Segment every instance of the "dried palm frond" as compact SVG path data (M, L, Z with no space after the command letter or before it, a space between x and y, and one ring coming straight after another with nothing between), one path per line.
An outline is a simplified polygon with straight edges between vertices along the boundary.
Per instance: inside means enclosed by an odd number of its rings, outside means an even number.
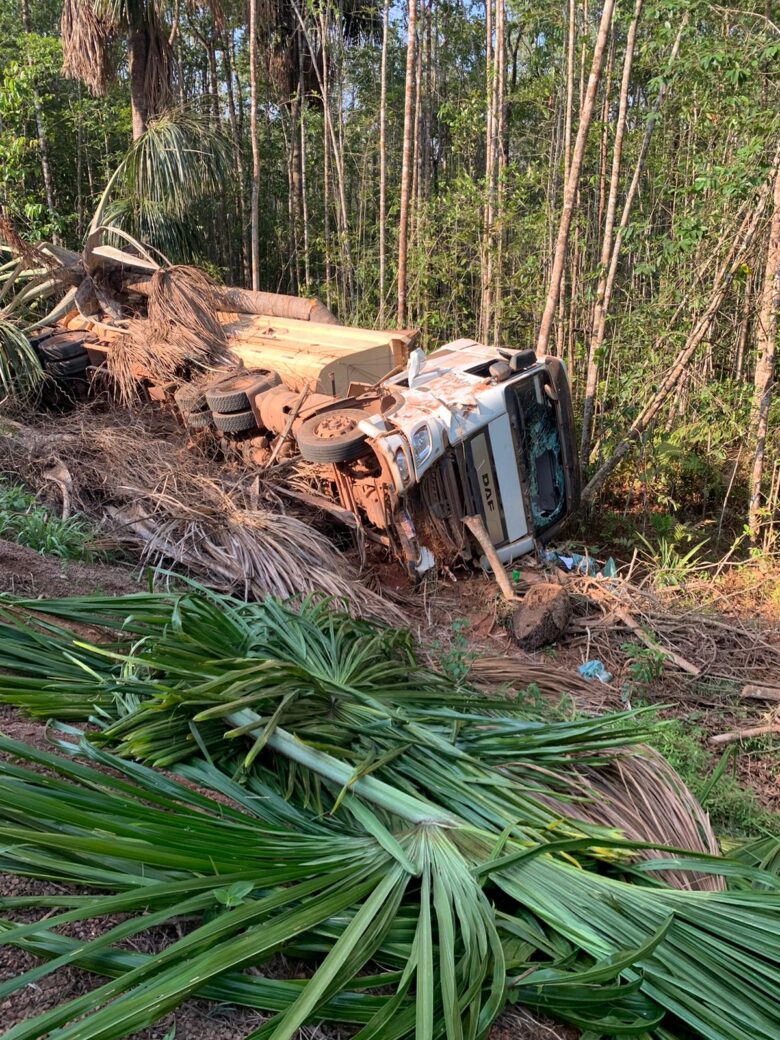
M559 698L563 695L586 696L592 699L594 687L576 673L548 663L507 656L488 656L476 658L470 665L470 680L481 685L504 686L515 691L523 690L530 686L535 686L543 696Z
M62 72L65 77L83 82L94 96L102 96L115 78L109 50L115 36L115 24L107 13L97 11L93 0L64 0L61 18L61 33L63 52Z
M52 264L52 259L36 247L27 242L19 233L11 220L0 211L0 241L6 244L11 252L23 260L28 267L48 269Z
M273 595L286 598L302 593L323 592L338 599L358 614L401 624L404 615L389 602L360 584L352 567L327 538L296 517L260 508L242 509L215 481L200 475L185 490L172 487L173 481L165 481L153 489L131 485L119 488L126 504L108 509L122 536L138 542L144 561L156 565L175 564L222 592L236 592L249 599Z
M148 322L140 320L133 320L126 323L124 334L112 341L106 360L106 368L118 400L122 406L129 408L138 400L140 381L145 378L163 385L176 379L189 360L188 351L180 344L156 341L151 338Z
M719 855L720 849L708 817L678 774L663 756L649 746L633 747L626 755L617 755L612 752L601 754L598 760L567 774L568 799L559 800L547 795L539 795L545 804L572 818L621 830L630 841L649 842L694 850L710 855ZM716 891L725 890L723 879L713 874L668 870L657 873L665 883L677 888ZM645 849L640 852L640 858L651 860L659 857L660 852Z
M228 364L231 360L224 331L213 306L214 284L204 272L192 267L181 266L158 270L151 276L148 303L148 321L134 320L127 323L125 334L113 343L107 358L107 368L122 404L128 406L137 396L138 379L143 376L162 384L178 380L194 371L204 371Z
M44 474L57 462L70 473L72 505L98 520L110 533L140 549L143 559L158 565L177 564L211 587L257 597L269 594L288 596L301 592L320 592L349 602L353 611L397 624L404 620L394 604L366 587L348 561L328 539L301 518L283 513L259 502L234 476L228 486L222 466L187 448L183 439L160 425L160 415L118 411L107 415L85 409L58 418L56 429L9 422L0 432L0 469L12 473L34 487L44 484Z
M151 276L148 300L148 318L153 339L168 343L174 341L189 349L196 360L206 354L210 362L228 361L227 341L224 329L217 316L215 305L215 284L203 270L188 266L175 266L168 269L160 269Z

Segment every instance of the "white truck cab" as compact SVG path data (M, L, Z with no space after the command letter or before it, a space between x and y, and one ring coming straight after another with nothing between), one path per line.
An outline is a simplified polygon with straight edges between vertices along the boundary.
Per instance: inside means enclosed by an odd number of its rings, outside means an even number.
M368 393L326 405L299 428L297 438L301 454L310 461L334 463L334 487L342 506L364 518L417 577L436 565L449 566L459 558L469 560L476 552L463 518L479 515L500 560L508 563L550 537L579 502L578 470L574 458L571 399L565 369L560 359L481 344L462 338L427 355L414 351L404 372L388 377Z

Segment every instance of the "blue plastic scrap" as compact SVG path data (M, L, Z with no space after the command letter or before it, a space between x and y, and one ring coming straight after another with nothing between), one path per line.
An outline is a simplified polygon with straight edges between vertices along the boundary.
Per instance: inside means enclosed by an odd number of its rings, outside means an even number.
M612 674L607 671L599 659L586 661L578 667L578 671L581 676L588 681L595 679L605 684L610 682L612 678Z
M561 554L553 550L546 550L543 554L543 561L553 563L568 572L574 571L592 576L600 575L611 579L617 575L617 568L614 560L611 556L600 570L598 564L592 557L586 557L577 553Z

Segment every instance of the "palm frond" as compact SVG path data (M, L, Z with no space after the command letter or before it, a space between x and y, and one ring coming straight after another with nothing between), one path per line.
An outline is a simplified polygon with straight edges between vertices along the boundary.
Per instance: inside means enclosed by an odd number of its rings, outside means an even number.
M61 17L61 34L63 53L62 71L65 77L83 82L94 96L104 95L114 79L114 71L111 59L111 46L116 34L115 23L106 12L98 10L94 0L64 0Z
M26 337L15 324L0 317L0 388L5 396L28 393L36 388L43 380L43 372L39 359Z
M681 1034L706 1040L764 1040L780 1031L779 880L773 868L776 845L725 858L653 842L663 859L637 860L649 843L628 840L613 826L586 822L565 811L568 774L584 776L611 755L630 755L654 725L643 711L551 722L533 718L517 700L479 696L419 662L408 634L354 619L319 601L249 603L193 592L41 601L5 599L0 630L0 698L45 714L59 703L76 714L90 688L104 729L78 745L63 737L63 748L93 760L94 766L0 739L0 870L97 889L104 894L46 896L44 921L4 925L1 941L36 950L50 960L0 988L2 998L64 963L79 963L109 978L102 986L8 1031L8 1040L118 1038L149 1025L189 996L231 992L274 1013L253 1040L292 1040L300 1026L325 1019L359 1025L360 1040L462 1040L484 1036L507 999L521 1000L598 1035L670 1040ZM127 959L121 940L183 912L195 918L195 927L155 957ZM266 964L276 952L311 961L311 977L272 991L241 969ZM52 928L120 911L130 916L98 939L63 941ZM662 884L666 871L713 874L729 885L691 891ZM178 765L188 786L130 759ZM92 644L72 635L67 626L87 623L106 640ZM29 902L5 899L0 909L29 908Z
M208 121L192 109L169 109L150 122L145 132L133 145L122 165L125 196L151 205L168 214L180 217L191 211L194 203L201 199L223 192L225 179L231 176L229 143L222 132L209 125Z

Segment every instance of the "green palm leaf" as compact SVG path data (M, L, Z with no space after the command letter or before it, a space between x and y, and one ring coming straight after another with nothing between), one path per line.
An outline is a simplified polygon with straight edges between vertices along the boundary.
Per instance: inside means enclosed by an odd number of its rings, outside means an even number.
M102 895L47 897L45 922L3 926L0 941L35 950L50 960L0 990L7 993L63 963L81 964L109 978L99 989L11 1029L8 1040L118 1038L149 1025L189 996L225 994L276 1013L254 1040L287 1040L304 1024L325 1019L360 1025L359 1040L482 1038L508 998L523 1000L595 1034L673 1040L679 1021L689 1035L714 1040L760 1040L780 1033L780 959L774 846L753 846L726 859L666 848L666 860L634 865L641 843L625 841L617 831L563 817L545 804L544 791L560 796L569 771L584 763L597 769L606 748L622 753L646 737L650 724L642 712L550 723L532 718L513 700L479 698L418 663L408 635L352 619L321 602L251 604L195 592L39 602L6 599L0 626L0 699L46 714L97 715L104 728L77 744L61 739L67 758L1 739L0 870L96 888ZM127 958L116 941L180 914L194 916L194 928L152 960ZM311 978L271 988L242 969L266 965L279 953L311 960ZM90 942L64 941L50 928L118 911L133 915L116 930ZM732 888L683 892L653 879L668 867L723 876ZM133 760L173 762L198 791ZM90 645L67 628L76 621L102 630L106 641ZM6 914L23 904L0 899Z

